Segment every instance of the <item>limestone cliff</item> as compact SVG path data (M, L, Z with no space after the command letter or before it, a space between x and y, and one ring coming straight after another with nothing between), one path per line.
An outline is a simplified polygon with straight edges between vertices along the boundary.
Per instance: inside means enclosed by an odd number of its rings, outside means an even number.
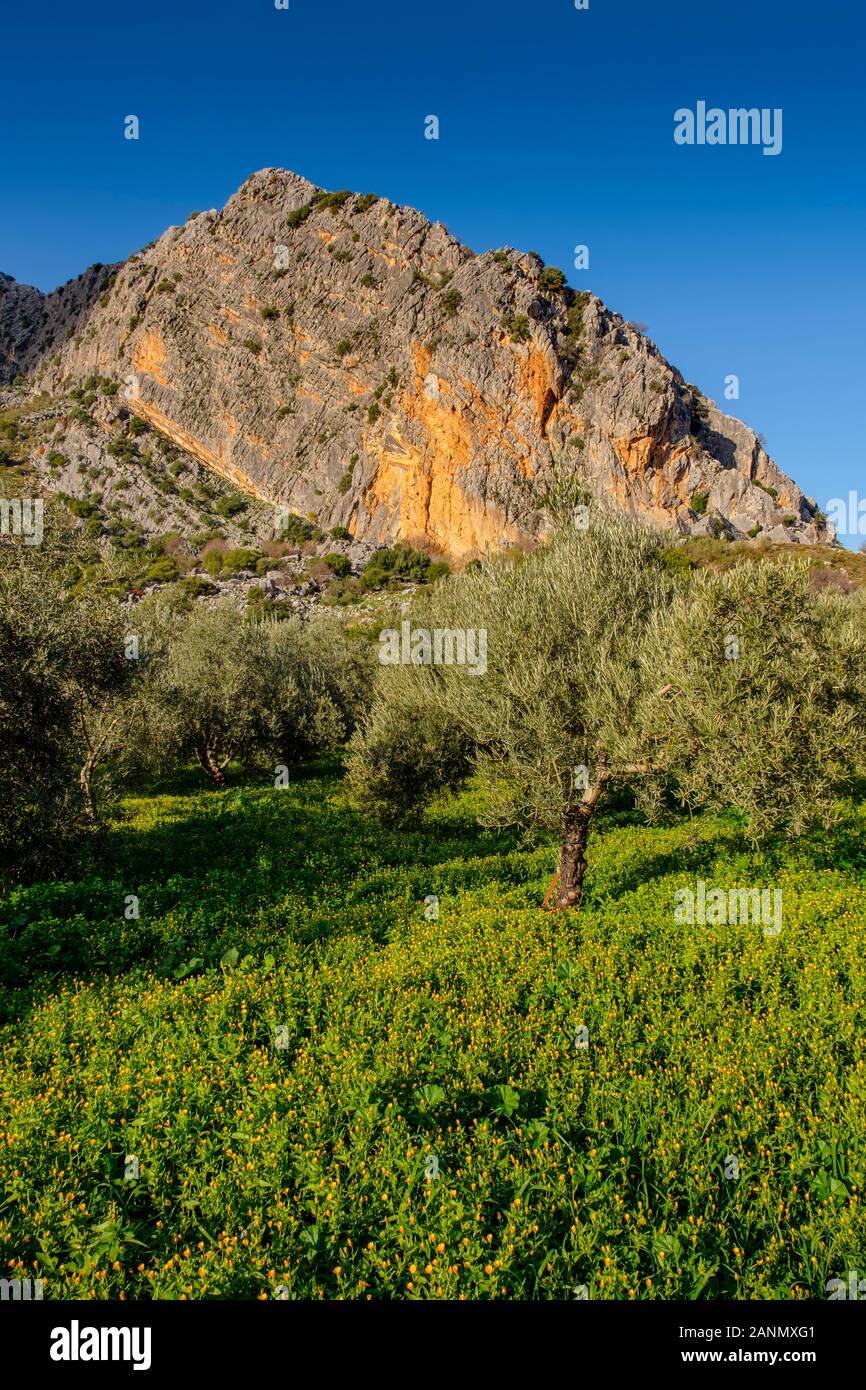
M831 535L813 502L775 465L751 430L719 410L667 363L651 340L589 293L576 294L534 255L506 249L478 256L418 212L369 195L327 194L290 172L269 168L250 177L222 210L196 214L118 267L97 266L51 295L0 280L0 382L25 372L32 385L55 393L96 373L119 384L118 402L237 488L376 544L401 539L461 556L538 535L548 522L544 504L553 479L574 474L595 494L681 534L758 534L776 540L824 541Z

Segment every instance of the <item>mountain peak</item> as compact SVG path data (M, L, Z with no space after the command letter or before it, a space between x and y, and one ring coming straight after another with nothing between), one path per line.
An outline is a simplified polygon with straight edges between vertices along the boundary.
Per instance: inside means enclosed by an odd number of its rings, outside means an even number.
M25 371L49 391L94 374L128 384L128 408L202 463L251 495L379 544L400 539L465 557L501 543L530 543L549 523L547 505L554 480L571 475L591 492L676 533L816 541L830 535L816 507L769 457L760 439L683 379L645 334L587 291L578 292L534 254L504 248L477 255L419 212L368 193L328 192L289 170L270 168L253 172L219 212L195 213L118 267L95 267L48 297L29 287L10 286L0 298L0 373Z

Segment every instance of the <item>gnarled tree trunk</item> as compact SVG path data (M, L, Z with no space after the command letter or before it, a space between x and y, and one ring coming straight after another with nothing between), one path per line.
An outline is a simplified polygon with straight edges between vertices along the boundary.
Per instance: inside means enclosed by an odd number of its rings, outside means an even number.
M557 872L545 898L545 904L552 890L556 887L554 906L558 911L579 907L583 896L583 887L586 868L586 851L590 822L610 776L607 768L606 761L603 757L599 762L593 783L586 788L580 801L566 808L563 818L563 836Z
M221 788L226 785L226 779L224 773L224 769L228 762L228 758L221 763L216 759L208 746L196 748L196 754L200 765L210 778L215 787Z

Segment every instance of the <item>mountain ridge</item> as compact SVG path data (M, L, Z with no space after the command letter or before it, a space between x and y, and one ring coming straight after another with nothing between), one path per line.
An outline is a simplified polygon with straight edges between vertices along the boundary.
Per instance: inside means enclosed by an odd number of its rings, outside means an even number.
M344 526L360 541L383 545L398 540L466 558L494 546L534 542L550 525L550 495L562 479L676 534L811 543L833 539L816 505L772 460L755 434L684 379L647 336L588 291L577 292L534 254L508 248L476 254L419 212L371 194L329 193L290 171L266 168L250 176L220 210L194 214L122 263L94 266L48 295L3 276L0 288L0 383L25 375L33 388L55 395L97 374L118 386L99 414L100 434L111 435L132 415L234 487L265 504L316 518L325 527Z

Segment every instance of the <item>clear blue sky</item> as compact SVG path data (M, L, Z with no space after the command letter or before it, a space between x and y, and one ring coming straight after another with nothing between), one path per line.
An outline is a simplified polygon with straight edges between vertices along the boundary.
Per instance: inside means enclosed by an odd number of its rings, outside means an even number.
M292 0L286 12L266 0L150 0L145 4L44 2L7 11L3 29L4 98L0 110L0 270L48 290L94 262L119 260L192 211L221 205L251 171L264 166L286 166L324 187L370 190L419 208L478 251L507 244L536 251L632 320L643 321L668 359L723 407L765 433L771 454L822 505L852 488L866 492L861 406L866 360L864 345L864 69L866 18L854 0L592 0L586 12L569 0L377 0ZM700 100L711 106L783 108L783 152L767 158L758 147L677 146L672 113ZM572 268L576 243L590 245L590 271ZM724 377L740 377L740 401L724 404ZM123 117L140 118L140 141L123 139ZM440 140L423 139L425 115L440 119Z

